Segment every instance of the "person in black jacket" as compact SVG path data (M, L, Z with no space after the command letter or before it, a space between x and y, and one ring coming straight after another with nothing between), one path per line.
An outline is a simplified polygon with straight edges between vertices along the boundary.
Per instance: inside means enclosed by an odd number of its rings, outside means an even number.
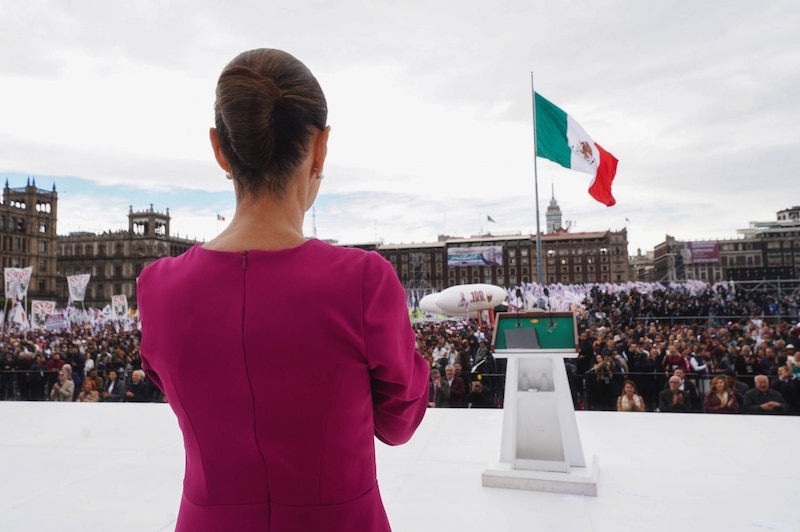
M107 378L103 386L101 396L103 401L108 402L121 402L126 395L123 382L118 377L116 370L110 370L107 375Z
M125 395L127 402L150 402L150 391L148 386L144 379L145 375L143 370L135 370L131 375L131 381L126 390Z
M786 413L786 402L782 395L777 391L770 388L768 378L762 374L755 377L755 388L747 391L744 395L743 412L750 414L781 414Z
M681 381L678 376L673 375L668 382L668 389L661 391L659 395L659 410L662 412L691 412L693 409L692 401L688 393L684 390L680 390Z

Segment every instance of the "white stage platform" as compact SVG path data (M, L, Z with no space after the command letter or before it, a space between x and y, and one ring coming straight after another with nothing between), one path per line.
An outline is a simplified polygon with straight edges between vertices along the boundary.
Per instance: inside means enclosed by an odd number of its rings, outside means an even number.
M405 446L391 448L378 443L378 473L382 493L394 532L420 532L441 530L482 531L581 531L603 532L634 531L800 531L800 417L577 412L578 425L587 458L598 455L600 468L597 498L481 487L481 472L499 457L502 410L430 410L413 440ZM181 435L167 404L85 404L1 402L0 407L0 531L155 532L173 530L181 491L183 456Z

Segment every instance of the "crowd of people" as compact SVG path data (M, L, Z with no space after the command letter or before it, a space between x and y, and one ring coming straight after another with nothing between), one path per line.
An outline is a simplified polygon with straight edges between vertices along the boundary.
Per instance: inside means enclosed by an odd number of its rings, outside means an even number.
M795 347L800 345L800 326L797 313L800 291L794 289L778 295L764 290L734 289L721 285L692 292L681 285L641 294L636 288L612 292L593 289L586 296L579 323L579 349L574 364L574 380L579 391L576 395L585 408L597 410L639 410L669 412L758 413L800 413L800 354Z
M697 282L664 286L659 284L595 285L576 292L572 287L550 287L546 292L536 285L525 287L530 301L555 306L556 299L545 300L545 294L558 294L559 310L575 310L579 334L577 356L566 363L576 409L596 410L726 413L730 412L800 414L800 351L800 324L798 320L799 288L778 294L764 289L748 289L725 282L712 286ZM429 407L501 406L503 393L503 358L493 358L490 346L491 329L451 322L438 324L416 324L418 347L432 367ZM477 380L486 400L474 402L470 393ZM510 297L511 304L528 310L531 306Z
M82 327L75 327L68 331L51 332L43 331L17 333L13 331L4 331L0 345L0 399L8 400L76 402L156 402L164 400L161 394L147 379L142 368L139 352L140 334L139 330L119 331L110 322L106 327L90 329Z
M676 285L667 288L640 292L636 287L608 290L595 285L586 292L577 315L579 336L576 358L565 360L576 408L591 410L740 413L800 413L800 325L796 314L800 295L799 289L778 296L762 290L732 290L726 285L698 290ZM100 330L77 327L65 332L4 333L0 347L0 400L24 400L142 402L166 400L141 371L138 330L119 331L110 324ZM429 407L502 408L505 380L505 359L493 355L491 344L492 327L463 321L423 322L414 325L418 350L430 365Z

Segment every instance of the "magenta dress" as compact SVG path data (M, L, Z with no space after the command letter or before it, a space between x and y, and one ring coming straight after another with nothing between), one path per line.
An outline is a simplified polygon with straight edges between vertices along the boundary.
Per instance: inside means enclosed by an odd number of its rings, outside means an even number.
M294 248L276 251L219 252L195 246L179 257L162 259L145 268L138 281L138 298L142 327L141 351L145 372L166 395L183 433L186 457L184 485L176 531L298 531L390 531L377 484L374 437L392 446L409 440L425 414L429 368L415 349L415 337L409 323L404 292L390 264L374 252L335 247L314 239Z

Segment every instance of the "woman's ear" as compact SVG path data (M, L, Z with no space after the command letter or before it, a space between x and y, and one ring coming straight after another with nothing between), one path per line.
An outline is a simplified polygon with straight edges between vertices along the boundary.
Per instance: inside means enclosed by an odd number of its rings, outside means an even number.
M318 132L314 138L312 147L313 153L313 161L312 168L315 168L318 173L323 173L324 165L327 153L327 146L330 130L330 126L326 126L326 128Z
M221 150L220 145L218 133L215 127L211 127L209 133L210 139L216 160L221 168L228 174L230 173L230 167L224 155Z

